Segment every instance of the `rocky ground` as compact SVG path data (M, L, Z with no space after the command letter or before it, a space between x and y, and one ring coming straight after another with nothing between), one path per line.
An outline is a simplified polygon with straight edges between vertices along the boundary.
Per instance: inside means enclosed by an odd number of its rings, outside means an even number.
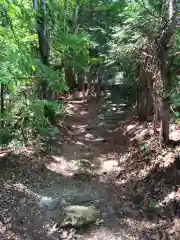
M123 240L128 239L180 239L180 222L179 218L180 210L179 206L180 163L178 157L179 149L176 145L165 149L160 148L157 137L154 135L151 123L141 124L133 117L133 109L129 109L123 102L117 103L109 99L104 100L92 100L91 102L69 101L67 109L67 116L64 123L60 128L61 136L51 141L50 146L46 152L37 152L38 147L33 149L29 148L13 151L7 151L1 152L0 159L0 239L46 240L71 239ZM171 137L178 140L180 133L177 125L171 125Z

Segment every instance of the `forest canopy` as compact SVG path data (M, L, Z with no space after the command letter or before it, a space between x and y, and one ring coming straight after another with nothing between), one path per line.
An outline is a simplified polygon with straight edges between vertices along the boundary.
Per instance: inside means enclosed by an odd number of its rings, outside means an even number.
M8 144L13 138L23 142L42 133L49 134L57 134L58 130L53 126L57 115L63 116L64 102L57 98L63 93L72 92L78 89L84 91L88 89L93 81L98 92L98 84L102 85L108 83L125 84L131 88L131 98L136 98L138 115L141 120L146 120L151 116L160 112L162 125L162 139L167 143L169 136L170 106L178 118L179 114L177 109L180 105L179 86L179 50L180 46L179 13L179 2L174 0L125 0L121 1L101 0L83 0L79 1L59 0L52 1L42 0L25 1L21 0L0 0L0 20L1 64L0 71L1 93L1 144Z

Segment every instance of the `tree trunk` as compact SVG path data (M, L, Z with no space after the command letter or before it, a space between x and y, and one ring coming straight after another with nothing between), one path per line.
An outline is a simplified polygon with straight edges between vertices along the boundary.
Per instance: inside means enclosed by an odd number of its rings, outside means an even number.
M137 92L137 110L138 116L140 121L147 121L153 114L153 99L152 97L150 88L146 86L140 86L142 87L138 87Z
M1 96L0 94L1 98L1 114L3 117L4 111L5 113L4 99L4 85L5 84L1 83ZM4 121L5 120L1 119L1 129L5 128L4 127Z
M138 116L140 121L147 121L153 114L153 100L152 91L153 87L152 80L152 76L144 67L144 65L138 68L138 72L137 89L137 110Z
M101 95L101 87L103 80L103 75L101 67L99 67L97 72L97 76L96 91L96 98L99 99Z
M161 107L160 105L161 111L161 122L160 141L165 145L167 145L169 141L169 130L170 110L170 85L171 79L170 79L168 67L169 67L168 49L168 45L170 41L176 30L176 0L169 0L169 20L166 27L162 32L160 37L158 41L158 55L160 77L162 82L162 92Z
M37 12L36 23L37 32L39 45L39 51L41 60L44 65L48 66L49 64L49 60L50 50L47 36L46 27L46 18L45 14L46 6L46 0L33 0L33 5L36 12ZM47 99L52 100L53 94L52 88L48 87L47 81L41 80L40 85L40 97L44 99Z
M33 4L35 12L37 13L36 18L36 26L38 38L39 46L39 50L41 61L44 65L49 66L50 47L49 46L46 28L46 14L45 16L46 10L46 0L33 0ZM47 81L42 79L38 84L38 89L40 89L39 94L40 99L43 99L52 100L55 98L55 94L51 87L49 86L48 85ZM54 110L51 109L46 106L44 106L44 116L48 118L49 122L53 125L55 125L55 114Z
M75 80L75 76L72 66L66 66L65 69L65 75L67 84L70 90L71 91L75 89L77 85Z
M160 106L161 127L160 134L160 142L164 144L165 145L167 145L169 140L169 129L170 111L170 104L169 100L170 100L169 96L170 92L170 80L168 74L168 52L167 50L163 45L159 46L159 67L162 84L162 94Z
M101 82L102 82L100 77L98 77L98 81L96 85L96 98L99 99L101 95Z
M81 91L82 91L84 83L84 72L80 72L77 74L77 78L78 84L77 82L78 86L78 90Z
M168 144L169 140L169 128L170 112L170 107L169 98L163 98L161 101L160 112L161 110L161 122L160 137L161 143L165 144L166 145Z

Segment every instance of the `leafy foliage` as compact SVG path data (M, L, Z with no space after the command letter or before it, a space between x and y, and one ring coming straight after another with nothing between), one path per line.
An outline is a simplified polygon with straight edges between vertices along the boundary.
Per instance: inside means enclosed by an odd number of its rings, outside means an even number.
M64 0L46 1L46 8L42 9L34 9L31 1L13 0L14 1L2 0L0 3L0 42L3 47L0 54L1 111L1 131L21 139L28 139L38 132L45 132L51 125L44 113L44 108L48 106L54 113L54 117L60 110L63 115L62 104L55 101L55 94L65 91L68 92L70 78L75 79L77 84L78 74L88 75L90 71L95 71L99 68L99 74L105 75L115 82L124 83L132 88L131 92L135 91L137 73L137 69L140 60L139 55L140 49L148 43L154 40L165 23L167 12L167 7L163 0L142 0L130 1L92 0L70 1ZM43 33L47 38L48 45L45 50L50 49L47 63L44 62L41 55L38 28L38 24L43 25ZM173 56L179 49L179 31L176 31L176 37L171 41L170 52ZM178 91L174 91L172 96L173 106L175 107L179 105L179 98ZM176 71L179 61L178 56L173 62L171 68L171 72ZM175 78L176 87L180 78ZM71 70L70 77L66 72ZM42 1L36 0L37 4Z

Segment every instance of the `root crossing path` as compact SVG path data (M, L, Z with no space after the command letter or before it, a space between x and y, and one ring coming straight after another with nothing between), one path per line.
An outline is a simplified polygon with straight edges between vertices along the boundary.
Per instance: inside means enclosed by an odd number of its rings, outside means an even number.
M59 129L63 135L52 141L46 154L41 154L29 149L7 153L1 156L0 167L0 239L44 240L73 239L88 240L92 239L103 240L148 239L139 237L144 225L138 223L139 208L134 207L130 192L132 181L128 182L128 176L132 171L125 162L129 160L129 153L132 146L125 131L125 116L128 116L129 111L126 105L121 103L118 104L108 100L93 100L89 103L85 102L75 101L69 102L67 108L67 115L65 119L64 126ZM91 206L98 214L97 215L91 212L85 220L85 209ZM71 209L70 213L65 212L65 209ZM80 208L80 213L75 211ZM82 224L84 220L86 224Z

